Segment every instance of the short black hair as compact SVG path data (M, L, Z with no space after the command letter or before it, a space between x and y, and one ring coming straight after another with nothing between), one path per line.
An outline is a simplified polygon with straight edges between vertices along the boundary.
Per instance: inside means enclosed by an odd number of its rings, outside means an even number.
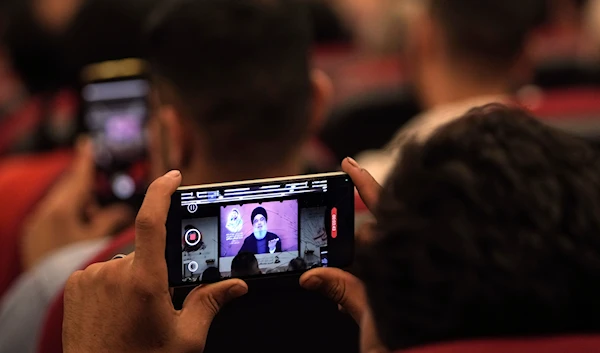
M308 132L311 98L312 94L309 61L312 36L311 26L306 5L298 0L208 0L198 1L182 0L176 2L161 14L152 16L149 33L150 61L158 82L163 81L173 88L175 98L179 101L178 108L192 118L207 140L207 153L216 165L257 168L283 162L297 149Z
M206 283L210 283L217 282L221 279L221 275L218 268L210 266L205 270L204 271L202 275L202 281Z
M288 270L295 271L307 270L307 265L306 261L303 258L299 257L298 258L292 259L288 265Z
M490 67L507 66L513 63L523 50L528 35L545 21L547 14L547 0L431 0L430 8L433 17L441 25L451 53L464 58L474 59Z
M597 151L583 140L545 125L521 110L496 104L474 109L461 118L443 127L423 144L409 143L384 188L375 213L377 221L373 242L365 246L358 256L357 265L365 283L376 326L383 342L390 350L443 341L488 337L547 335L599 330L600 298L600 159Z
M243 277L256 275L261 273L258 266L258 262L254 254L249 252L241 252L233 258L231 265L231 277Z

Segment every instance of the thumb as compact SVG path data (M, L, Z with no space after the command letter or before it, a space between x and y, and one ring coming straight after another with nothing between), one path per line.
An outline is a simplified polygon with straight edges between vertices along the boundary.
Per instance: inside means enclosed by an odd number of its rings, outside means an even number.
M243 281L238 279L232 279L213 284L200 286L194 289L187 297L183 305L178 324L178 339L185 341L185 345L200 351L203 349L209 328L215 316L224 305L230 301L246 294L248 290L247 284Z
M89 236L97 238L108 236L120 228L125 226L134 222L134 215L128 206L122 205L114 205L103 209L96 211L91 221L90 227Z
M367 302L366 295L363 283L356 277L349 273L339 269L333 268L319 268L307 272L300 277L300 285L305 289L317 291L326 296L340 305L353 317L356 322L360 324L364 313L367 308Z

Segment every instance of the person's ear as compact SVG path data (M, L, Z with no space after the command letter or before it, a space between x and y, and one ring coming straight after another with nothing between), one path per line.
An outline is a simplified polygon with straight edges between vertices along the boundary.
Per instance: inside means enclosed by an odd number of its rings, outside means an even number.
M333 99L334 90L332 81L322 70L314 69L311 74L312 94L312 107L309 128L309 134L313 135L319 132L330 109Z
M186 142L187 140L183 123L182 118L173 105L164 105L160 107L158 118L160 121L160 126L162 130L163 144L169 147L164 150L167 164L171 169L181 169L184 165L186 149Z

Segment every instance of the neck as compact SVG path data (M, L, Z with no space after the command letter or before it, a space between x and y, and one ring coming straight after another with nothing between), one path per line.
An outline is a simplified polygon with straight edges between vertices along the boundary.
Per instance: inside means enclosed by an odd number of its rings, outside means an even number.
M195 185L215 183L247 180L271 178L298 175L303 173L304 169L303 161L300 155L288 159L285 163L271 166L267 168L247 169L234 166L217 168L211 163L202 162L201 158L196 158L196 162L190 163L190 167L182 169L183 181L182 185Z
M451 65L445 66L440 65L438 66L430 66L425 69L423 83L420 88L422 102L425 108L429 109L443 105L450 104L482 96L499 95L505 95L510 93L510 81L507 75L484 75L476 72L470 71L467 65L461 66Z

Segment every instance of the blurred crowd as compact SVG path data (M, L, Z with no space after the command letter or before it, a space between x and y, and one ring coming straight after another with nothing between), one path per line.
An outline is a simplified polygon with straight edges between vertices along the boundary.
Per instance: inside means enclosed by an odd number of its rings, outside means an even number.
M370 352L600 352L600 301L600 52L600 0L3 0L0 7L0 353L115 352L329 351ZM350 269L314 268L288 284L274 281L257 290L236 278L193 289L169 290L164 256L166 219L171 195L178 186L287 176L341 170L349 174L356 186L356 262ZM109 108L89 105L89 83L116 82L121 79L149 82L139 140L144 143L128 167L111 163L131 179L118 178L102 165L106 132L98 133L86 119L92 110ZM123 145L129 142L128 159L135 147L125 125L114 125ZM118 197L128 186L136 196ZM103 94L117 95L116 85Z

